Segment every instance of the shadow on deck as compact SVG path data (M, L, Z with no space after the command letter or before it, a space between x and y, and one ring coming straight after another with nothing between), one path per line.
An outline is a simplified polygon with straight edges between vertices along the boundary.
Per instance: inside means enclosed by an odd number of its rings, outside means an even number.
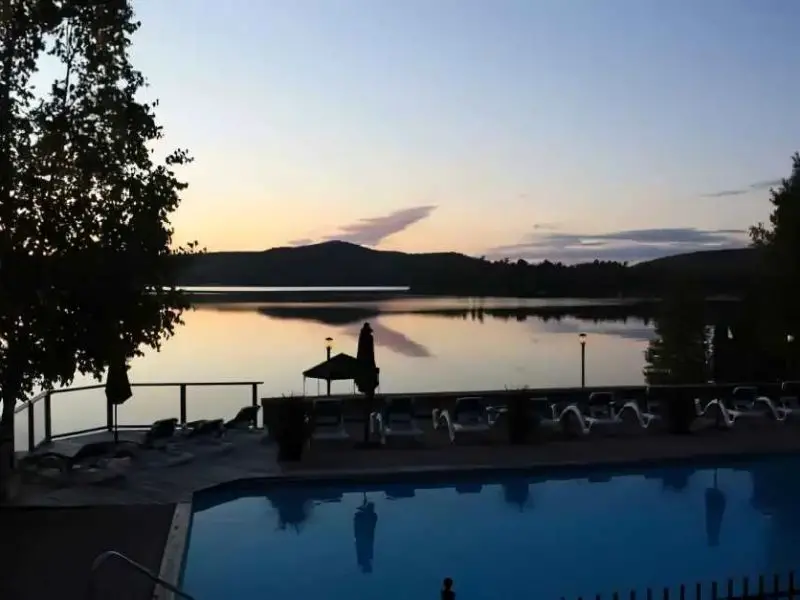
M154 572L158 572L173 515L174 504L65 508L24 508L10 507L0 509L0 555L4 558L0 581L0 598L11 600L86 600L91 564L97 555L109 549L121 551ZM108 562L97 573L97 599L132 600L150 600L154 585L144 576L121 564Z

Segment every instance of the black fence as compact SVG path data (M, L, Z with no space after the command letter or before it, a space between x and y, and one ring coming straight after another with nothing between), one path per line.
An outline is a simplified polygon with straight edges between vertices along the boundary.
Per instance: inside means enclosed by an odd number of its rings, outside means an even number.
M723 583L715 582L709 583L684 584L677 586L661 588L648 588L643 591L615 592L608 594L598 594L594 596L580 597L576 600L753 600L792 599L800 595L800 590L796 587L795 576L793 570L786 575L762 575L755 577L730 578ZM560 600L566 600L563 596Z

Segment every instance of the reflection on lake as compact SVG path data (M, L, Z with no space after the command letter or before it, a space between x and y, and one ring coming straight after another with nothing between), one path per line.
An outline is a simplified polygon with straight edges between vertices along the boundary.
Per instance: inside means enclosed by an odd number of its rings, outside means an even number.
M469 390L580 385L580 351L578 332L587 332L587 385L643 383L643 353L652 334L652 326L640 318L626 317L627 307L617 305L589 308L579 302L516 301L507 300L417 299L339 304L205 304L185 315L185 326L157 352L132 360L130 374L132 382L229 381L262 380L260 397L303 393L303 370L325 359L325 337L333 337L334 351L355 354L359 328L365 320L372 323L383 392ZM54 427L60 431L100 425L106 421L102 390L55 396L53 402ZM133 399L119 408L120 423L145 423L164 416L177 416L178 389L138 388ZM189 388L188 395L188 419L225 416L251 400L249 388ZM350 393L352 385L334 382L332 393ZM317 393L317 382L307 382L307 393ZM545 316L536 316L534 312L549 306L552 310ZM80 377L74 385L96 383Z

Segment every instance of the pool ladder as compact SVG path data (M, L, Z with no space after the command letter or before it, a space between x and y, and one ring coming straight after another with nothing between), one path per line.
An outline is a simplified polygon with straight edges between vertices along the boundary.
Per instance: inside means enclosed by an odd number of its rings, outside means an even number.
M88 600L98 600L96 586L96 575L100 567L104 565L109 559L115 559L120 561L136 571L150 579L155 585L159 585L175 595L186 600L194 600L193 597L172 584L164 580L142 565L123 554L117 551L109 550L98 555L94 560L91 567L89 579Z

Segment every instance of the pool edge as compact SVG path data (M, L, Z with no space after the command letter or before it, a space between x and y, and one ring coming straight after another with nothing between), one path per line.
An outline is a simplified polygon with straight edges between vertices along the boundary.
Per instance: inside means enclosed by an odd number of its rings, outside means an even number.
M176 504L166 541L158 574L160 579L175 587L179 586L191 523L192 511L192 501L187 502L180 502ZM173 592L162 585L155 584L152 600L174 600L176 596Z
M470 465L437 465L402 467L354 469L321 469L233 479L195 490L193 497L203 493L236 488L244 484L256 483L268 486L311 484L346 483L351 484L392 482L413 475L427 479L445 475L464 476L483 474L506 474L547 475L553 479L572 478L576 475L598 470L634 471L642 468L677 467L689 464L697 468L712 468L722 463L722 467L737 463L774 457L799 456L800 450L766 450L764 451L708 453L685 456L673 456L628 458L616 460L543 462L519 465L476 464Z

